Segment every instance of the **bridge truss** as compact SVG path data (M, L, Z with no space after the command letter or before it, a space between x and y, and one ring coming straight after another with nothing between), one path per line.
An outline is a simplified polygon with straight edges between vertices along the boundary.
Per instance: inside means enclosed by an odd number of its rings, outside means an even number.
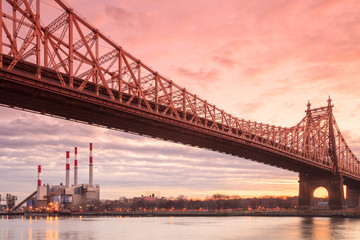
M76 92L89 94L122 106L126 106L141 111L144 117L148 115L165 117L179 125L193 126L197 131L225 137L261 149L284 156L291 157L330 172L340 173L353 179L360 180L360 163L347 144L336 122L332 112L333 107L330 98L326 107L312 109L309 102L305 117L296 125L288 128L239 119L183 88L151 68L132 55L88 22L62 1L56 0L52 2L61 12L57 17L53 17L46 11L47 18L40 18L40 9L48 7L38 0L0 0L1 11L0 32L2 41L0 47L0 67L8 72L17 71L31 75L42 81L49 81L62 87L63 91L72 90ZM31 64L24 70L24 64Z

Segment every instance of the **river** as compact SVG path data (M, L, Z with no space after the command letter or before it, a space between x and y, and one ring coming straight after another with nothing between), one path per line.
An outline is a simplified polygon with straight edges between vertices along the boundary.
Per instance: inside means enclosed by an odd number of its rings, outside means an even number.
M313 240L334 239L348 240L356 239L360 239L360 219L341 218L279 217L119 217L66 217L28 218L22 217L10 218L6 216L0 216L0 240L30 240L87 239L91 240L106 239L125 239L146 240L150 239L163 240L163 239L184 240L194 239L199 240L233 240L243 239L268 240L272 239L281 240L309 239Z

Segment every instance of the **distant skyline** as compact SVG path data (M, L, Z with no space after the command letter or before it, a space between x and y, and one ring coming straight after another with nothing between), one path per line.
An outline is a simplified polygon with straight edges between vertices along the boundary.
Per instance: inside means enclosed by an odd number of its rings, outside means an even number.
M326 106L329 95L333 100L335 118L349 146L356 155L360 157L360 99L358 94L360 87L360 9L357 1L317 0L270 1L252 0L200 0L196 1L142 0L109 0L105 3L93 0L66 0L68 4L102 32L143 62L183 87L239 118L288 127L297 124L305 115L306 105L309 99L313 107ZM88 183L88 145L91 141L94 145L94 183L101 186L101 198L116 199L122 196L131 197L158 191L162 196L175 197L181 194L190 197L206 197L216 193L243 196L286 195L295 197L298 193L298 174L247 160L201 149L86 125L7 108L0 107L0 194L12 193L22 199L36 189L37 165L43 165L43 183L58 184L65 181L65 151L71 151L71 181L73 181L74 146L79 148L79 183ZM45 1L56 14L61 14L53 0Z

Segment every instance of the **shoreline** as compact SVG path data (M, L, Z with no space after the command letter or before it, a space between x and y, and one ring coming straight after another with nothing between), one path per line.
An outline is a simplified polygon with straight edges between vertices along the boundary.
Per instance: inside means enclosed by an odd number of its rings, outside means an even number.
M313 210L296 210L264 211L150 211L138 212L140 211L132 212L111 211L93 212L28 212L0 213L0 216L4 216L47 217L59 216L70 217L78 217L82 216L87 217L108 216L135 217L237 217L247 216L262 217L322 217L345 218L360 218L360 208L355 210L336 210L332 211Z

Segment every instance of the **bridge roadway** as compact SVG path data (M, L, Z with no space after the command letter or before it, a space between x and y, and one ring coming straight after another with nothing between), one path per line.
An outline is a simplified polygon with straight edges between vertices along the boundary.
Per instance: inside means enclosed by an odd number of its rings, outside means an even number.
M82 80L74 78L74 88L65 87L59 84L56 73L50 69L42 68L41 79L35 77L36 66L30 63L21 62L11 71L6 69L12 59L4 54L4 67L0 69L0 103L5 106L33 111L37 113L53 116L84 123L137 134L198 147L228 154L301 173L331 176L333 171L332 167L322 165L308 159L257 143L250 140L245 140L229 134L220 132L178 119L148 111L145 107L139 109L138 104L127 105L110 99L101 94L106 89L100 89L100 95L96 97L94 84L88 83L83 91L79 91L75 88L81 84ZM343 176L345 185L360 187L360 177L348 174L344 172ZM117 93L114 89L113 95L117 98ZM65 82L68 76L63 75Z

